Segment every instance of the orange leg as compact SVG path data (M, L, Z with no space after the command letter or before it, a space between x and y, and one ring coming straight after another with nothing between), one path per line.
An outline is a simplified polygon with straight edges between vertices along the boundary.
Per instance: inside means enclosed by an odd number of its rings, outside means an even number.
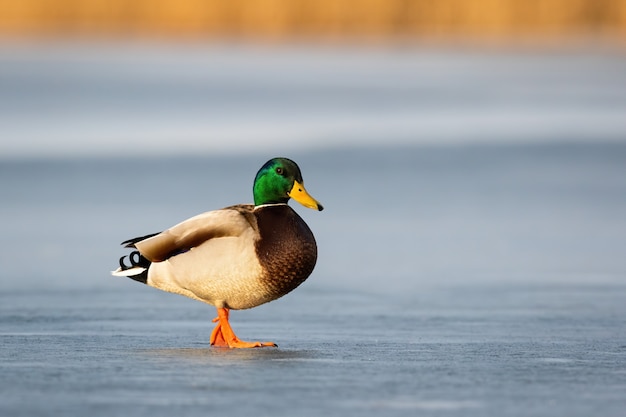
M245 348L264 347L269 346L276 347L277 345L272 342L247 342L239 340L233 331L228 321L229 311L227 308L217 308L218 317L212 320L212 321L217 323L216 327L213 329L210 340L210 344L218 347Z

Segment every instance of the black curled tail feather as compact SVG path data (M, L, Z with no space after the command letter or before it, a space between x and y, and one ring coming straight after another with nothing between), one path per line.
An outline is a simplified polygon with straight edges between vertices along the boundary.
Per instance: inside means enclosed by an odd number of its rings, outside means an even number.
M144 257L139 251L135 250L126 256L122 256L119 260L119 268L111 274L118 276L125 276L142 283L147 284L148 274L148 269L151 264L151 261ZM159 234L160 233L154 233L134 238L122 242L122 245L127 248L136 248L136 243ZM127 265L125 261L126 257L131 265Z
M123 256L119 259L119 263L120 267L118 271L126 271L131 270L137 268L138 273L134 275L126 275L130 278L134 280L142 283L147 284L148 274L148 269L152 262L146 258L138 251L133 251L127 256ZM125 258L128 258L130 265L125 264Z
M127 270L136 267L147 268L150 266L151 262L146 258L138 251L133 251L127 256L124 256L120 258L119 262L121 270ZM125 264L124 259L128 256L130 262L130 266Z

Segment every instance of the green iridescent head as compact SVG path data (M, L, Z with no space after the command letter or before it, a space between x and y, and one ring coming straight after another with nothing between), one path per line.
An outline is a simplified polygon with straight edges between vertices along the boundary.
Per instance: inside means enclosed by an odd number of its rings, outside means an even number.
M304 206L321 211L324 207L310 196L304 187L301 173L297 164L292 160L285 158L273 158L264 164L258 172L255 179L253 189L254 201L255 205L278 203L287 203L290 198L292 198Z

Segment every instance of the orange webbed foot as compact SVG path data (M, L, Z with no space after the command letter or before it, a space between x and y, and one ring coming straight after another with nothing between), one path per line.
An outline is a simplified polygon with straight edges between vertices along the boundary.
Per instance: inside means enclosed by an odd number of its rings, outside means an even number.
M241 348L270 347L278 347L274 342L261 342L257 341L253 342L248 342L239 340L233 331L228 320L229 310L225 308L217 308L218 317L217 317L211 321L218 323L214 329L213 329L210 340L210 345L218 347Z

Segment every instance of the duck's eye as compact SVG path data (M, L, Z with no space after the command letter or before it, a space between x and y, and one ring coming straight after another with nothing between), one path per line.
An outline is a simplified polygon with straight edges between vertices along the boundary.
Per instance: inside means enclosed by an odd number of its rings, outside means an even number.
M283 174L283 170L282 167L277 167L276 170L275 170L278 175L282 175Z

